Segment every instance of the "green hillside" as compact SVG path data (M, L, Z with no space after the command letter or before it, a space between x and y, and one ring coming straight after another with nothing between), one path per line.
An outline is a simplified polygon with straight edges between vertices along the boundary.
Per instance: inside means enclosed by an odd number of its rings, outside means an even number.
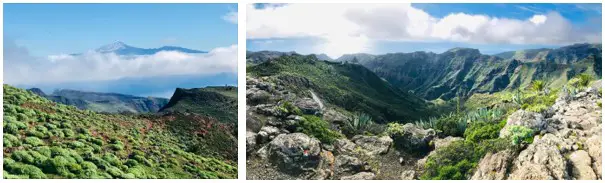
M280 82L289 87L294 91L298 91L300 95L309 95L308 90L312 90L318 93L328 104L343 108L348 111L363 111L369 114L378 122L384 122L401 119L416 119L426 114L425 110L426 106L425 102L421 99L391 86L389 83L383 80L371 71L360 65L354 64L344 64L320 61L314 56L291 55L293 56L284 56L253 66L247 68L247 73L257 77L269 77L276 82Z
M3 152L4 162L4 178L237 178L237 170L235 162L224 161L207 155L189 152L188 147L180 142L184 136L191 136L191 134L175 133L172 121L177 121L168 115L162 116L135 116L112 114L100 114L87 110L80 110L75 107L52 102L33 93L4 84Z

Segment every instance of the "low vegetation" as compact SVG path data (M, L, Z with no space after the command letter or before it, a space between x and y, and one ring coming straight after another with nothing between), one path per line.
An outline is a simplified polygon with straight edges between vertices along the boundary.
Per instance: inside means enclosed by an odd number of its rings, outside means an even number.
M175 136L161 123L136 116L99 114L88 110L79 110L74 107L55 103L24 90L4 85L4 105L3 134L4 155L3 171L4 178L161 178L234 178L238 175L236 166L219 159L201 156L197 154L186 151Z

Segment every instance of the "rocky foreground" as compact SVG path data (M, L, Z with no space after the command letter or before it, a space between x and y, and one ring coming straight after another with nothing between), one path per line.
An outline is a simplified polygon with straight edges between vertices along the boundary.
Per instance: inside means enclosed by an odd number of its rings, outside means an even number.
M431 129L422 129L411 123L403 126L396 137L385 135L359 135L349 138L338 138L332 143L324 143L309 134L301 133L296 126L305 119L300 115L317 115L330 124L332 129L339 130L347 118L346 114L322 102L321 97L309 90L309 95L298 95L288 90L278 82L270 82L268 78L253 78L247 77L247 127L246 140L247 162L247 179L323 179L346 180L395 179L418 179L428 158L438 150L449 145L453 142L464 140L459 137L438 138L435 131ZM500 180L509 179L516 180L571 179L602 179L601 145L602 133L600 80L596 85L572 96L563 95L558 98L556 103L543 113L537 113L519 110L508 117L507 122L500 134L501 138L507 138L507 128L514 126L522 126L539 132L531 144L524 145L518 149L507 149L502 151L489 153L480 160L473 174L467 175L467 179L486 180ZM283 109L285 102L291 103L299 109L302 114L296 115Z

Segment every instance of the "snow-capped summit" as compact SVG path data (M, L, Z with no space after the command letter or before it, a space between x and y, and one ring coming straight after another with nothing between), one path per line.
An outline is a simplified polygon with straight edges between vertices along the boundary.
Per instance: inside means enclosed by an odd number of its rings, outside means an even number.
M130 47L124 43L120 41L116 41L116 42L106 45L103 46L95 50L97 52L103 53L110 52L114 52L121 49L126 49L124 48Z

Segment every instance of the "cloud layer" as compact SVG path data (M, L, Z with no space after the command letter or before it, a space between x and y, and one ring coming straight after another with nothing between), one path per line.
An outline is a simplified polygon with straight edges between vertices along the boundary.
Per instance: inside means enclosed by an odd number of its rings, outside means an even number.
M247 39L260 39L306 37L313 37L322 39L323 43L316 46L315 51L326 53L331 56L337 56L344 53L365 52L372 50L372 41L449 41L475 43L534 44L569 44L579 42L601 42L601 32L587 31L574 28L571 22L556 12L535 15L527 19L513 19L461 13L453 13L441 18L434 17L420 9L415 8L408 4L290 4L277 6L268 6L258 9L251 5L247 6Z
M159 52L153 55L135 56L121 56L111 53L107 54L103 54L91 51L80 55L54 55L44 58L31 56L27 49L16 45L13 41L5 41L4 48L4 82L9 84L22 85L29 85L55 83L116 80L126 78L139 78L178 75L214 75L222 73L237 73L237 45L213 49L208 54L189 54L171 51Z

